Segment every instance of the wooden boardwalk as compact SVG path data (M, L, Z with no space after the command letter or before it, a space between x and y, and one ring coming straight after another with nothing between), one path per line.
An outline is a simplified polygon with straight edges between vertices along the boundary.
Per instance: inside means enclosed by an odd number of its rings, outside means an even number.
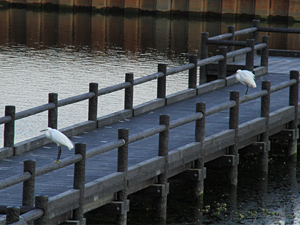
M122 121L117 122L71 138L74 143L86 143L88 152L91 148L102 145L118 139L118 129L123 128L129 128L129 135L154 127L159 124L159 115L164 114L170 115L171 121L191 114L195 112L195 105L199 102L205 102L207 109L225 102L229 100L229 92L234 90L244 94L245 88L242 84L236 83L216 90L208 93L203 94L166 106L151 111ZM35 159L38 167L51 163L56 158L57 152L57 148L55 144L50 144L46 146L34 149L22 155L6 159L0 161L0 180L22 172L23 170L23 161L29 159ZM36 178L35 195L45 195L52 197L73 188L73 175L74 165L69 166L55 171ZM249 94L253 93L261 89L261 85L262 81L267 80L271 81L272 86L289 80L289 70L299 70L299 58L270 57L269 70L268 74L256 78L257 85L257 89L249 89ZM115 150L87 159L86 164L86 184L117 171L117 148ZM129 167L135 165L151 158L157 156L158 142L158 134L129 145ZM194 141L194 129L195 123L190 123L170 131L169 152ZM206 118L206 137L210 136L228 129L228 125L229 109ZM0 191L0 205L22 205L22 183ZM242 124L260 116L260 99L240 105L240 118L239 123ZM284 89L271 95L271 104L270 113L289 105L288 104L288 89ZM64 148L62 154L62 158L74 155L74 151L70 151Z

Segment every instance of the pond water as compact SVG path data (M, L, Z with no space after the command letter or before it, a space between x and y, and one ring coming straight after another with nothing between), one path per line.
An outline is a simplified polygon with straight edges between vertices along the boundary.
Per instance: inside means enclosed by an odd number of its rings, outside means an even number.
M88 92L88 83L97 82L101 88L124 82L125 73L132 72L136 78L157 72L157 63L167 63L169 68L187 63L189 54L199 54L201 32L209 32L210 37L227 32L227 25L234 25L237 30L250 27L253 22L233 21L190 19L183 17L156 17L151 15L139 16L108 15L81 13L66 13L30 11L19 9L0 10L0 59L1 63L0 76L2 82L0 105L0 114L4 114L5 105L15 105L17 112L44 104L48 102L48 93L55 92L61 99ZM47 126L47 112L16 121L16 132L15 143L40 135L38 131ZM59 108L58 128L60 129L87 120L87 100L73 105ZM98 117L123 109L123 92L119 91L99 98L99 110ZM271 34L271 48L290 49L298 49L299 35ZM134 96L134 105L156 98L156 81L136 86ZM168 77L167 82L167 95L187 88L187 73ZM261 26L299 27L299 23L291 24L283 24L262 22ZM210 55L216 55L216 47L212 46L209 51ZM0 132L3 132L3 125L0 125ZM1 141L4 133L0 133Z
M132 72L136 78L157 72L157 63L167 63L169 68L187 63L189 54L199 54L201 32L209 32L210 36L226 33L228 25L235 25L236 30L251 27L252 21L232 21L192 19L179 17L133 16L93 14L83 13L67 13L28 11L20 9L0 10L0 55L1 67L0 71L1 85L0 112L3 116L5 105L15 105L17 112L49 102L47 93L56 92L61 99L88 92L89 82L97 82L101 88L124 82L125 73ZM298 183L299 177L298 164L291 164L279 158L270 159L270 173L268 178L261 177L250 165L256 162L246 158L246 163L242 164L238 188L233 190L225 186L220 177L224 177L219 169L208 169L208 175L205 181L205 192L203 206L204 211L198 207L198 202L192 197L191 190L184 184L172 181L169 199L168 224L199 224L198 219L207 224L253 224L284 224L299 223L299 202ZM39 131L48 125L46 112L16 122L16 143L39 135ZM87 120L87 101L59 108L59 129ZM99 98L98 117L123 109L123 91ZM299 35L271 34L270 48L299 50ZM156 81L148 84L136 86L134 94L134 105L156 98ZM187 88L187 74L179 74L168 78L167 95ZM129 215L129 224L151 224L151 219L143 212L138 216ZM261 26L300 28L299 24L286 24L261 22ZM210 47L210 55L216 55L216 47ZM3 125L0 125L0 142L2 143ZM179 193L173 190L187 190ZM136 212L133 204L132 212ZM88 224L96 223L88 220Z

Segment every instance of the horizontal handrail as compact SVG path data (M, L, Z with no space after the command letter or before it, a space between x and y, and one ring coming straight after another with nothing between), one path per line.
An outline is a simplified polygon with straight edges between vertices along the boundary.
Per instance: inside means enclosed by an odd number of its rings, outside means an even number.
M233 51L227 53L227 58L231 58L247 53L252 51L252 48L250 47L247 47Z
M105 88L103 88L99 90L98 91L98 96L107 94L117 91L127 88L131 86L130 82L125 82L123 83L122 83L115 85Z
M27 224L27 223L35 220L43 216L44 215L44 211L41 209L34 209L30 211L21 215L20 218L21 219L17 222L12 223L12 225L18 225Z
M197 64L197 66L202 66L212 63L223 60L224 58L224 56L222 55L218 55L208 58L203 59L198 61Z
M258 31L267 32L283 33L293 33L300 34L300 29L292 28L279 28L263 27L258 27Z
M39 176L53 171L67 166L80 161L82 158L82 154L76 154L61 160L61 163L54 163L43 166L36 169L35 176ZM86 152L86 158L90 158L96 155L102 154L109 151L121 147L126 143L122 138L117 140L91 149ZM128 142L131 143L135 142L162 132L166 129L166 125L158 125L158 126L143 131L135 134L130 135ZM0 190L14 185L25 181L31 178L31 173L27 172L24 172L0 181ZM204 116L201 112L198 112L172 121L171 120L169 128L172 129L200 119ZM229 101L207 109L206 112L206 117L214 114L228 109L237 105L236 101L230 99ZM262 90L247 96L240 97L240 104L262 97L268 94L267 90ZM295 79L291 79L291 80L283 82L270 88L271 93L278 91L293 85L297 82Z
M235 31L234 35L235 33L235 36L245 35L258 31L258 28L256 27L250 27L252 28L248 28L236 31Z
M202 118L203 117L203 113L199 112L197 112L197 113L183 117L176 120L170 122L170 129L174 129L175 128L183 125L194 121Z
M133 85L136 85L144 83L152 80L157 79L165 75L164 74L163 72L159 72L149 75L139 78L135 79L133 83L135 84Z
M166 128L166 126L164 125L159 125L159 126L145 130L139 133L134 134L129 136L129 138L128 142L131 143L141 140L148 137L152 136L161 132L165 130Z
M270 92L272 93L288 87L294 85L297 81L295 79L291 79L291 80L283 82L272 87L271 86Z
M9 187L22 182L27 180L31 178L31 173L29 172L24 172L20 174L17 174L17 175L1 180L0 183L0 190L4 189L5 188Z
M95 93L91 92L90 92L88 93L87 93L71 97L64 99L58 101L58 107L59 107L75 103L85 100L86 100L95 96Z
M36 107L26 110L16 113L15 118L16 120L24 118L34 114L37 114L48 110L51 109L55 108L55 104L53 103L49 103L47 104L46 104Z
M173 69L168 69L167 71L167 75L170 75L181 72L186 71L186 70L194 68L195 65L192 63L188 63L190 64L187 64L180 66L172 68Z

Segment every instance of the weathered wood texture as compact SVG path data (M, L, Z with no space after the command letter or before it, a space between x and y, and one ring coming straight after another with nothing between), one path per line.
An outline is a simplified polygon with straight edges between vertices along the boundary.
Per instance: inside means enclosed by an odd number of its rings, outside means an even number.
M282 131L291 133L295 140L298 132L294 124L299 124L298 116L299 98L290 98L290 93L299 94L297 83L299 75L297 71L292 72L293 76L289 77L289 67L298 66L298 59L289 59L289 65L283 60L274 62L278 58L269 59L269 69L272 70L274 66L279 66L274 73L264 74L258 70L266 71L267 65L260 67L261 57L253 57L253 41L248 41L250 46L243 49L243 53L251 53L248 66L256 67L257 82L258 89L249 89L249 96L239 98L239 91L244 92L245 86L238 83L234 75L200 85L195 85L195 58L183 66L167 70L164 64L159 65L158 72L143 78L133 80L132 75L128 75L124 83L96 91L92 86L89 93L56 102L55 94L45 107L52 112L50 118L55 122L55 107L90 98L90 121L63 130L76 144L76 152L64 151L61 164L51 163L56 154L56 145L40 137L30 142L16 145L15 149L20 153L11 158L0 161L0 169L5 172L0 174L0 197L2 206L16 205L33 206L33 196L25 193L35 188L35 205L38 210L23 214L25 218L38 219L36 224L57 223L71 218L78 221L83 221L83 213L111 203L120 208L120 223L124 223L129 205L126 196L152 186L148 191L161 190L159 211L158 216L165 219L166 196L168 191L167 179L188 170L197 175L197 182L205 178L205 163L218 159L220 164L233 167L231 175L232 184L236 184L238 156L238 149L260 141L266 143L267 137ZM95 96L112 92L125 88L125 109L108 117L95 120ZM158 79L157 99L136 107L132 107L132 84L142 83L154 79ZM190 78L189 86L187 90L171 96L165 96L166 75L189 69ZM21 114L15 114L13 107L7 107L8 124L8 134L9 145L13 144L12 132L14 127L10 124ZM202 66L203 71L207 69L203 61L198 61L197 66ZM219 56L217 61L226 59L225 53ZM271 84L271 88L265 88L265 79ZM4 155L10 155L10 148L6 147ZM26 161L23 168L21 163L29 158L35 161ZM21 195L24 180L25 194ZM199 182L199 193L204 190ZM36 147L28 152L27 147ZM235 62L235 67L239 69L239 63ZM268 107L262 103L268 100ZM10 216L17 215L14 210ZM225 68L219 65L220 71ZM1 218L0 223L6 222ZM31 163L36 162L36 167ZM86 147L80 143L86 143ZM46 145L46 149L40 145Z

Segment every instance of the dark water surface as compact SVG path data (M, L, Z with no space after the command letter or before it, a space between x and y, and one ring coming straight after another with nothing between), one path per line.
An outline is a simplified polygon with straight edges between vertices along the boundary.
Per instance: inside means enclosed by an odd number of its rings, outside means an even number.
M10 9L0 11L0 56L1 66L0 71L1 87L0 112L3 116L5 105L16 105L17 112L49 102L47 93L54 92L58 93L60 99L88 92L88 83L97 82L101 88L124 82L124 73L133 72L136 78L157 72L157 63L167 63L170 68L187 63L189 54L200 54L201 32L209 32L210 36L226 33L228 25L235 25L236 30L250 27L253 22L209 20L159 17L147 15L143 16L103 15L99 14L43 12ZM226 187L224 179L225 175L224 169L208 168L205 183L205 192L202 206L193 196L191 184L172 181L168 202L168 224L229 224L299 224L299 164L288 163L285 159L274 157L270 159L270 171L268 177L262 177L256 170L256 160L254 156L242 158L240 166L238 186L236 190ZM47 112L16 122L16 143L40 135L39 131L47 126ZM59 108L59 129L87 120L87 102ZM132 196L131 209L128 216L129 224L155 224L151 215L151 203L140 204L138 199ZM123 108L123 91L99 98L99 117ZM270 48L299 50L300 35L270 34L271 38ZM156 82L135 87L134 105L153 99L156 95ZM167 95L187 88L188 81L186 73L168 78ZM261 22L261 26L300 28L299 23L287 24ZM87 215L87 224L101 224L96 213ZM216 55L216 47L210 47L210 55ZM0 130L0 137L4 136L2 124Z

